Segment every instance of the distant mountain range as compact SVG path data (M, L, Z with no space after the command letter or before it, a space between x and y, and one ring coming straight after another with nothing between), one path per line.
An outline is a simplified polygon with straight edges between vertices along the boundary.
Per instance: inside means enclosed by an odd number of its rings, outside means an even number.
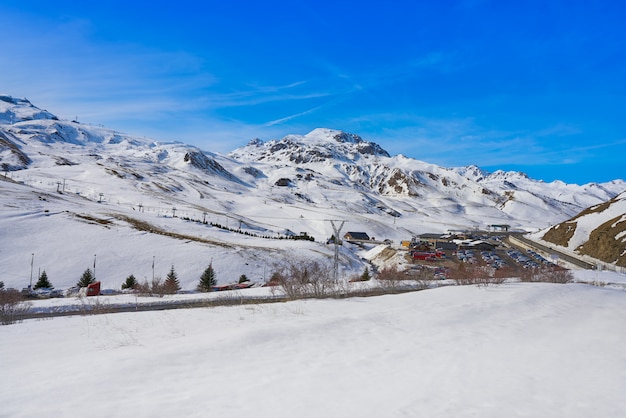
M333 233L329 220L346 220L345 231L365 231L371 236L399 240L424 232L441 232L451 229L486 228L493 224L507 224L514 228L533 231L567 220L586 208L609 201L626 190L624 180L580 185L534 180L522 173L498 171L490 174L476 166L446 168L398 155L393 157L379 145L353 134L331 129L316 129L305 135L289 135L281 139L266 141L256 139L226 155L210 152L181 142L158 142L128 135L109 129L61 119L23 99L0 95L0 167L2 171L0 223L23 232L9 238L17 245L2 244L0 256L13 259L17 250L28 254L48 251L45 242L34 242L36 237L59 233L58 224L33 216L46 210L64 213L56 222L69 223L62 231L72 231L72 238L63 240L78 251L81 247L75 240L93 241L94 226L117 231L108 233L105 238L115 247L125 238L140 242L145 238L127 237L117 227L132 225L136 231L138 217L148 225L142 232L167 231L170 237L206 247L232 248L239 258L233 271L257 275L265 255L285 250L283 244L258 237L286 237L306 233L322 243ZM326 247L311 243L302 250L303 254L330 254ZM220 230L192 228L190 221L204 221L226 227ZM345 253L346 263L356 269L360 263L358 255ZM147 255L160 252L166 257L172 254L145 243ZM9 274L17 270L22 260L8 263ZM123 268L109 268L118 275L125 274ZM251 267L250 256L256 259L256 267ZM248 233L246 240L241 241L241 233ZM82 229L74 228L79 221Z

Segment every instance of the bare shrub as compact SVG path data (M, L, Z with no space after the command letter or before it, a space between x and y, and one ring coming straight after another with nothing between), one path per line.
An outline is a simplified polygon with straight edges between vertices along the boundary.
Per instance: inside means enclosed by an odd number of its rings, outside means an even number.
M136 286L136 290L140 295L145 296L154 296L163 297L166 292L165 287L161 278L155 277L150 283L146 280L140 283Z
M240 291L227 291L225 292L219 292L218 296L212 300L212 303L217 306L225 306L244 305L244 297Z
M486 286L503 283L506 278L501 275L496 275L496 270L489 266L485 265L467 265L464 263L460 263L459 268L451 270L449 273L449 278L453 279L457 285L469 285Z
M500 281L500 283L503 283L507 278L511 278L516 276L515 272L514 271L511 267L505 266L507 267L502 267L494 271L493 278Z
M115 311L105 302L100 298L96 296L94 297L89 297L84 294L78 294L78 299L81 304L80 309L81 315L92 315L110 313Z
M498 270L496 270L493 275L489 278L489 284L497 285L501 284L505 282L506 278L511 277L509 276L497 274Z
M558 283L563 284L571 282L574 278L572 272L569 270L561 268L553 268L551 269L543 270L541 275L542 281L553 283Z
M293 299L308 297L315 297L317 298L328 297L337 293L339 288L337 282L334 278L333 269L331 265L316 260L312 261L307 261L295 259L291 259L281 264L276 264L270 282L280 286L287 297Z
M431 277L427 277L429 278L420 278L415 280L414 285L413 287L417 290L424 290L433 287L433 283L435 282L435 279Z
M448 278L454 280L457 285L465 285L470 284L469 282L466 264L461 262L458 267L458 268L450 270L448 274Z
M150 286L147 280L144 280L144 281L137 284L135 288L136 292L141 295L145 296L150 294Z
M296 280L288 275L287 271L274 271L271 276L270 282L273 290L277 288L280 288L288 298L293 299L302 298L302 293L301 284ZM276 269L286 270L286 268L279 266L275 266L275 270Z
M376 278L383 289L393 292L397 291L402 281L407 279L406 274L398 269L397 266L393 266L389 267L385 267L378 272Z
M573 275L570 270L564 269L560 267L552 267L554 268L532 269L524 269L520 275L520 280L523 282L538 282L559 283L564 284L573 281Z
M418 264L417 268L413 268L404 272L403 275L403 279L411 281L412 287L417 290L422 290L430 288L437 279L435 279L436 269L431 267L419 266Z
M334 277L334 268L329 264L316 261L310 263L308 269L305 268L302 272L307 274L306 278L307 286L312 297L327 297L334 294L338 291L337 281Z
M152 280L150 288L150 293L154 296L163 297L166 292L166 289L162 279L159 277L157 277Z
M523 282L536 282L540 281L539 278L539 270L534 268L530 268L526 269L523 269L519 274L520 280Z
M25 301L21 293L14 289L1 289L0 290L0 325L10 325L22 321L24 317L30 309L31 304Z

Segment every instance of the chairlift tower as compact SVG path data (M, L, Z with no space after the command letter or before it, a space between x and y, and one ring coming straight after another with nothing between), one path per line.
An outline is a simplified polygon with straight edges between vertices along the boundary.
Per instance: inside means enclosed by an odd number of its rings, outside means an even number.
M339 257L339 248L340 236L341 230L346 221L344 220L327 220L330 222L334 232L334 267L333 265L334 271L334 278L336 281L338 277ZM340 222L339 226L336 225L335 222Z
M30 280L29 291L32 291L32 283L33 271L34 257L34 253L32 253L31 256L32 256L31 259L30 277Z

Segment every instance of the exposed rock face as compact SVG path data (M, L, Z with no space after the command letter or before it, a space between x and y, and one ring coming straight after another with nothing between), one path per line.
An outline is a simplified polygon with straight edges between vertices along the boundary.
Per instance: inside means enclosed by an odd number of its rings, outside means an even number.
M609 220L592 231L587 242L578 247L577 251L582 254L585 254L600 260L610 262L622 267L626 267L626 215L622 215Z
M401 170L397 169L392 169L384 181L378 184L378 191L382 194L394 194L410 196L418 196L417 190L421 183L413 177L409 176Z
M253 167L247 166L249 167L244 167L243 170L246 173L252 176L257 179L263 178L266 177L263 172Z
M578 253L609 263L613 263L622 267L626 267L626 192L606 202L585 209L573 218L552 227L543 235L543 240L574 250ZM582 224L587 231L580 230Z
M342 143L349 143L356 144L356 148L357 152L363 155L366 155L390 157L390 155L376 143L365 141L359 136L354 134L350 134L345 132L340 132L333 137L337 142Z
M291 180L287 178L279 178L275 183L276 186L285 187L287 187L291 185Z
M184 157L184 161L197 168L203 170L211 172L217 174L234 181L240 181L237 177L225 169L216 161L200 151L188 151Z
M577 224L575 221L567 221L560 224L555 225L546 232L543 237L543 240L547 241L560 246L567 247L569 246L569 240L573 237L576 230Z
M30 165L32 161L20 148L17 144L1 131L0 132L0 168L4 171L14 171L24 169Z

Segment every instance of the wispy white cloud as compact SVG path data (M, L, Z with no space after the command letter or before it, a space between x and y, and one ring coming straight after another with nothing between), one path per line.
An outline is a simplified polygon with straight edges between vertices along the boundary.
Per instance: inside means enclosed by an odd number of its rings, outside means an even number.
M365 115L351 120L351 126L362 126L373 133L367 139L377 142L392 154L402 154L445 166L461 166L471 164L486 166L513 165L554 165L579 163L587 157L591 150L608 147L618 147L624 144L623 140L603 144L593 143L582 145L572 145L570 138L580 135L582 131L574 126L560 124L535 130L496 130L483 127L475 118L430 118L408 114L383 113ZM377 126L372 125L371 121L377 121Z
M322 108L322 106L318 106L311 109L301 112L294 114L278 119L270 121L265 123L264 126L269 126L278 125L288 121L314 112Z
M186 51L168 51L145 47L128 42L107 42L90 39L89 23L81 20L62 22L42 21L35 27L32 22L0 18L1 25L20 40L16 42L6 37L0 38L0 47L9 56L11 65L0 66L0 75L10 87L15 95L26 96L37 102L74 115L87 107L94 117L120 115L123 111L138 115L143 111L155 110L159 104L169 106L163 110L191 107L194 101L187 100L189 95L214 86L218 80L208 69L203 59Z
M219 91L210 92L206 94L203 101L206 106L213 108L236 107L254 106L267 103L282 102L286 103L294 101L301 101L328 97L333 93L321 91L311 91L291 92L286 90L275 87L263 87L265 88L245 89L239 90L232 92L223 93Z

